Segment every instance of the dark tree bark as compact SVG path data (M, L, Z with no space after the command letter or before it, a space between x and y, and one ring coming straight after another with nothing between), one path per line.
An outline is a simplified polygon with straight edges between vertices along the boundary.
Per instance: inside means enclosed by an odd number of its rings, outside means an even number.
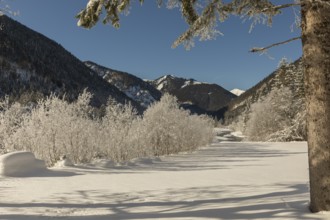
M302 9L302 33L303 55L303 60L305 67L305 86L307 114L307 128L309 155L310 187L310 191L311 201L310 208L312 212L330 210L330 0L308 0L303 2Z

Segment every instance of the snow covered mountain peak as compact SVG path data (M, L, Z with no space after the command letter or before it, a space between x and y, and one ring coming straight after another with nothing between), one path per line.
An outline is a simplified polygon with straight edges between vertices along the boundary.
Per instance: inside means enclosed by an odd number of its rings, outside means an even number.
M197 81L194 79L188 79L184 78L176 77L172 75L166 75L154 80L151 84L156 88L163 93L168 93L173 95L177 97L179 102L184 104L187 103L197 106L205 111L216 111L224 106L232 99L237 97L231 93L220 86L216 84L211 84Z
M176 89L180 89L191 85L208 84L208 83L199 82L194 79L187 79L179 77L173 76L175 75L167 74L169 75L165 75L157 79L152 82L153 84L159 91L164 92L168 92L169 88L174 86Z
M239 96L245 92L246 91L242 90L236 88L230 91L230 92L236 95L237 96Z

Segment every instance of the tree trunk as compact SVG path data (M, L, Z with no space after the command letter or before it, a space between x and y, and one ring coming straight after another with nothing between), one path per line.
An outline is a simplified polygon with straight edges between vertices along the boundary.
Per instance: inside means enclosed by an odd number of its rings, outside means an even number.
M303 60L305 67L305 87L306 97L307 119L308 148L310 180L310 191L311 201L310 208L312 212L326 211L330 211L330 0L304 0L302 7L302 33L303 55Z

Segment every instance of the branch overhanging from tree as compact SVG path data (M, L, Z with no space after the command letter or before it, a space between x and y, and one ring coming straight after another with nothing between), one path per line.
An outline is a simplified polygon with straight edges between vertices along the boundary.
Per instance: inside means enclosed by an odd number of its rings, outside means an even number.
M261 12L265 12L270 10L274 10L274 11L290 7L296 6L300 6L303 4L299 3L292 3L288 4L279 5L269 8L265 8L262 10L261 11Z
M274 5L271 0L233 0L228 2L224 2L221 0L210 0L203 6L198 4L196 0L169 0L173 4L179 6L181 2L181 12L186 21L189 26L188 30L181 35L173 44L172 47L175 47L182 43L188 50L193 44L195 38L198 37L202 40L206 40L215 39L220 32L217 29L217 20L222 22L228 18L230 14L241 16L253 20L251 27L259 23L271 25L273 17L280 13L283 8L296 7L304 5L306 0L299 0L299 1L286 4ZM124 11L129 9L131 1L127 0L111 1L113 0L89 0L89 1L85 9L78 13L78 25L87 28L93 27L98 21L102 11L105 7L106 15L102 23L110 23L117 28L119 27L120 16ZM266 50L268 47L263 48L253 48L252 51L259 51ZM156 0L159 6L162 5L164 0ZM316 2L327 2L324 0L312 0ZM145 0L137 0L142 4ZM169 7L170 9L175 7Z
M301 36L297 37L296 37L289 39L288 40L276 43L270 45L265 47L256 47L252 48L249 52L255 53L256 52L263 52L273 47L289 43L290 42L301 39Z

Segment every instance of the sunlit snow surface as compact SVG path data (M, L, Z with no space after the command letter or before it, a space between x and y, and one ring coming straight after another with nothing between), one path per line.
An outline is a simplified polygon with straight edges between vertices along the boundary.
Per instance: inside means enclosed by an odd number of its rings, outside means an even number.
M307 147L306 142L294 143L273 143L231 142L218 138L218 142L192 153L188 153L152 159L148 158L136 159L129 163L118 166L106 161L99 160L89 165L69 167L52 168L47 175L36 177L15 178L0 177L0 219L73 219L93 220L122 219L251 219L330 219L330 214L311 214L308 210L309 195L308 182ZM231 133L226 130L223 135L230 137Z

